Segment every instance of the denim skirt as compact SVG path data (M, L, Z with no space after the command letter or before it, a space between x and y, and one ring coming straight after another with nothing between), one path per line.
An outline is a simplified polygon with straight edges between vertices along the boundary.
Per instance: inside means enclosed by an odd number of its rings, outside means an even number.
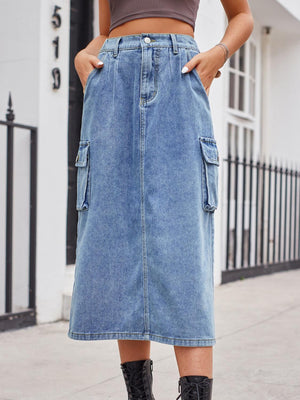
M77 154L74 164L77 168L77 192L76 207L78 214L75 273L71 305L68 337L77 340L100 340L111 339L150 340L178 346L211 346L215 344L214 308L214 213L218 205L218 187L219 153L213 129L209 99L196 69L184 74L180 71L186 63L200 51L196 42L190 35L165 33L141 33L106 39L98 55L104 66L91 72L88 78L84 95L81 130Z

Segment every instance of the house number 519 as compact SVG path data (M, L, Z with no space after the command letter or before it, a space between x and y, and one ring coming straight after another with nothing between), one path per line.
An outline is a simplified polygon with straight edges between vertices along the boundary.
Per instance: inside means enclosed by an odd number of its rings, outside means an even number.
M61 7L56 5L55 4L54 8L51 21L52 25L55 30L61 27L62 22L61 19L59 12L61 9ZM53 89L57 89L56 90L60 88L61 76L60 70L57 66L52 69ZM54 47L54 53L55 59L59 59L59 36L56 36L52 41L52 43Z

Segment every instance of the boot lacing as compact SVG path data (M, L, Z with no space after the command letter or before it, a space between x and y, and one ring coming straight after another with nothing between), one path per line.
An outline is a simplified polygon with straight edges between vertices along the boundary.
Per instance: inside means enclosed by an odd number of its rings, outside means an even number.
M186 386L182 392L180 393L176 399L177 400L182 396L185 395L184 400L206 400L209 394L210 384L210 380L206 379L200 383L193 382L189 382L189 386ZM179 380L178 385L178 391L179 393L181 389L181 385Z
M126 379L128 383L129 399L140 400L148 400L147 395L145 388L146 382L144 382L143 375L143 371L137 371L135 375L131 373L133 372L131 371L128 375L126 370L127 369L122 366L121 366L123 370L125 370L126 375ZM150 363L151 371L153 371L153 362L151 359Z
M146 400L147 400L147 397L145 392L143 380L142 379L137 383L135 384L130 381L132 380L129 380L129 385L133 399Z

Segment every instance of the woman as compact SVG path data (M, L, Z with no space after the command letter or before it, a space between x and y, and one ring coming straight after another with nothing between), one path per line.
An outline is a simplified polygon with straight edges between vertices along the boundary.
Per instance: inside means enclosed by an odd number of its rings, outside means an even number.
M213 299L214 291L213 274L214 212L217 207L219 155L212 124L208 94L213 79L221 74L219 70L230 56L247 40L253 30L253 19L247 0L221 0L228 19L228 25L221 41L207 51L200 52L193 35L199 0L109 0L99 0L100 34L75 56L75 66L84 90L84 102L80 142L76 159L77 173L77 189L78 231L75 274L68 337L78 340L117 339L123 373L129 398L153 400L152 385L153 362L150 358L150 340L173 345L180 375L178 389L182 400L209 400L212 395L212 348L215 343Z

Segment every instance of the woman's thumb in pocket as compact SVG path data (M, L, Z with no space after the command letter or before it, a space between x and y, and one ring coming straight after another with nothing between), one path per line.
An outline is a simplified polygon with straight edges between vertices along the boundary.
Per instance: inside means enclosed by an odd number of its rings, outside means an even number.
M91 61L92 65L96 68L102 67L103 66L103 62L96 57L94 56L92 56Z

